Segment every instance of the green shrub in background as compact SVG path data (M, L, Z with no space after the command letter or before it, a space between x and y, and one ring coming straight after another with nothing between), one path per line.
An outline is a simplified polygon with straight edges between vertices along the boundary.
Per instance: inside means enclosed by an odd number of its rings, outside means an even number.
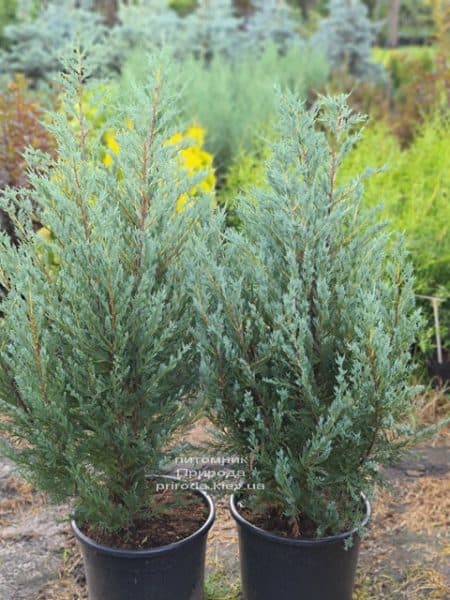
M101 17L81 8L75 9L65 4L58 6L50 3L34 20L29 20L7 26L4 31L5 42L8 49L0 52L0 73L13 74L17 72L23 73L27 78L35 81L40 79L49 80L60 70L60 57L66 47L74 43L75 37L78 33L88 40L99 41L108 34L108 30L102 23ZM101 62L103 66L110 64L113 60L110 54L111 46L105 45L102 50L104 56Z
M249 194L254 187L264 188L266 184L265 167L270 157L270 146L267 139L261 135L255 139L253 145L255 149L251 152L245 152L241 151L234 157L225 174L223 184L218 193L218 204L226 209L226 219L227 225L239 228L240 223L237 211L241 195L245 193ZM273 131L271 135L273 138Z
M170 8L167 0L140 0L127 4L121 2L118 13L118 23L111 32L113 44L117 47L116 53L121 54L124 61L129 53L137 49L143 52L168 43L178 52L182 47L187 53L186 38L186 33L183 26L185 22L176 11Z
M206 129L206 149L215 156L216 166L222 175L235 156L241 151L250 152L254 146L257 134L271 123L276 113L276 101L275 84L294 91L302 97L306 97L309 90L321 87L328 76L328 66L321 52L306 46L299 48L291 47L284 55L280 55L276 46L270 46L260 56L250 53L242 56L239 62L230 62L221 57L214 57L206 67L196 60L186 60L181 66L187 82L181 101L181 107L187 119L197 119ZM134 63L129 65L132 70L142 68L139 57L135 57Z
M420 44L429 42L432 35L433 27L431 12L427 0L400 0L399 6L397 34L399 43L404 45L413 43ZM393 0L361 0L368 8L371 19L380 24L378 35L378 43L384 46L389 42L390 34L390 15L392 8Z
M169 0L169 6L173 9L179 14L184 15L194 10L197 6L197 0Z
M301 20L301 15L299 9L295 9L283 0L252 0L253 12L247 20L245 26L246 44L253 50L264 50L269 44L275 44L280 51L284 52L292 45L299 45L304 42L300 34Z
M330 0L329 9L329 16L321 21L318 29L312 38L313 44L324 49L332 70L347 73L356 78L362 80L383 78L383 67L379 64L373 62L372 47L375 43L377 30L377 26L369 19L367 7L358 0Z
M3 36L4 28L15 20L16 16L17 0L3 0L0 4L0 47L4 41Z
M412 47L393 48L387 49L378 47L373 49L373 57L375 61L381 63L386 70L390 78L394 92L404 85L410 83L414 76L414 67L420 66L421 70L430 72L434 68L436 57L436 48L432 46L410 46Z
M404 146L410 145L421 124L432 117L438 110L445 114L450 106L450 4L445 0L428 0L431 5L434 24L434 45L427 53L425 48L422 52L415 51L411 53L398 53L401 60L397 60L396 52L391 62L391 77L394 83L393 105L390 121L393 129L396 133Z
M284 52L292 45L303 44L299 31L299 13L280 0L260 1L246 17L240 16L232 0L199 0L191 9L185 10L179 5L174 6L167 0L135 0L131 2L120 2L117 11L107 19L96 2L89 0L79 2L72 0L46 3L32 2L28 3L21 2L18 23L5 29L5 39L8 50L0 54L0 72L11 74L18 71L35 80L50 78L59 67L59 57L66 45L70 45L77 31L81 31L95 41L105 38L103 67L115 71L120 71L129 54L135 50L143 52L162 46L170 46L178 59L195 58L207 63L218 57L238 60L249 52L254 53L263 52L269 44L275 44L280 51Z
M422 125L412 143L407 149L402 150L396 137L381 123L375 123L368 127L363 138L346 160L343 170L343 177L349 177L367 167L387 165L387 169L367 181L364 202L370 207L382 201L383 205L380 217L389 220L393 229L405 232L405 238L416 271L416 292L423 294L450 297L450 154L447 149L450 136L450 117L439 113ZM442 318L447 347L450 347L450 312L448 303L442 306ZM431 318L429 306L425 306L426 312Z
M275 44L283 52L290 46L302 43L299 28L300 14L282 0L266 0L254 3L252 12L245 18L239 14L232 0L199 0L190 10L174 10L178 6L163 0L139 0L133 4L122 4L119 9L119 25L114 28L113 37L126 51L134 48L153 47L162 43L167 43L172 47L177 57L193 56L206 62L219 54L229 59L238 59L246 52L262 52L269 44Z
M426 0L403 0L400 5L399 24L399 42L413 43L426 43L432 37L433 31L433 21L429 4ZM383 0L385 5L389 5L389 0Z
M216 0L212 2L208 0L199 0L197 8L185 17L182 24L185 49L178 43L181 56L185 55L186 51L192 53L194 57L203 61L208 61L214 56L220 55L229 58L238 58L243 44L243 19L236 15L233 0Z

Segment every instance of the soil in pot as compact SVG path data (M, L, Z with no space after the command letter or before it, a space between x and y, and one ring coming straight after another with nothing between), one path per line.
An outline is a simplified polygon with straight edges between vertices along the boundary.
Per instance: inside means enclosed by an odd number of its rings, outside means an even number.
M207 519L208 515L208 509L201 497L190 491L179 490L175 491L169 489L156 492L152 499L151 517L134 522L130 527L111 534L107 532L100 533L93 528L85 525L80 525L80 530L87 536L99 544L113 548L140 550L155 548L176 542L190 536L200 529Z
M275 509L270 510L264 513L253 512L251 509L243 507L239 509L240 514L250 523L263 530L281 537L292 537L296 538L300 537L309 538L313 538L317 527L312 519L302 518L299 523L297 528L293 528L289 521Z
M113 536L99 535L85 527L82 532L72 520L72 528L82 550L87 582L89 600L203 600L205 556L207 535L213 523L215 514L213 502L204 492L199 490L186 492L179 490L156 493L154 487L151 496L151 519L143 519Z

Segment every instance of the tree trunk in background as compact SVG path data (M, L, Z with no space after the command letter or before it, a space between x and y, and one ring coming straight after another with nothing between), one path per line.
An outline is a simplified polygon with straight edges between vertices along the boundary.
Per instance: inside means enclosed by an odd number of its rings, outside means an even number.
M234 0L234 3L236 8L241 15L246 16L253 12L253 7L251 1L252 0Z
M303 18L306 19L309 17L309 13L312 8L317 4L317 0L298 0L298 4L302 12Z
M390 0L389 12L388 19L388 43L390 47L396 47L398 44L399 15L400 12L401 0Z
M94 5L96 10L103 15L108 25L113 25L116 23L117 19L118 4L117 0L95 0Z

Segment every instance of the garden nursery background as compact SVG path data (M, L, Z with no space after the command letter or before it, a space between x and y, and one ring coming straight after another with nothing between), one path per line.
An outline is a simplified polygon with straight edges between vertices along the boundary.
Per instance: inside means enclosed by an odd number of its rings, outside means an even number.
M134 82L146 76L149 53L164 51L170 55L179 114L178 132L165 143L180 144L179 174L194 178L191 191L178 197L177 210L209 193L215 206L225 208L228 228L241 228L236 208L241 194L255 186L266 187L265 170L277 132L276 126L279 90L291 90L311 108L321 95L345 93L351 108L367 116L362 137L346 158L339 176L344 184L363 171L374 172L365 182L364 204L394 231L402 234L414 268L416 297L425 321L414 351L416 383L422 384L420 419L430 424L449 414L447 387L450 380L450 9L448 0L109 0L0 0L0 188L31 186L24 152L31 147L52 154L58 145L46 123L48 109L64 112L57 76L62 67L61 59L77 42L96 45L95 84L79 99L92 136L99 135L98 162L111 170L121 149L110 121L112 108ZM448 442L445 430L388 473L392 486L380 498L370 539L363 549L355 600L448 599L450 542L448 538ZM80 558L65 524L58 524L58 509L49 509L44 498L15 475L9 462L0 462L0 597L39 600L86 598ZM232 524L225 517L214 526L208 560L207 599L228 600L241 598L237 582L236 547ZM0 227L14 238L10 217L0 212ZM39 234L47 241L54 235L41 223L35 223ZM51 268L59 268L57 251L45 257ZM195 442L204 435L201 423L191 433ZM44 552L34 549L33 540L44 541ZM395 544L385 543L395 532Z

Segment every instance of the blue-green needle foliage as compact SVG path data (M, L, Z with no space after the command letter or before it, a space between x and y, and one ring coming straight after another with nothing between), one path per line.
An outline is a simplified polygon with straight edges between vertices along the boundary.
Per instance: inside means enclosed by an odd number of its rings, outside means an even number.
M315 521L317 536L347 531L361 521L361 492L370 496L381 465L397 457L414 430L412 411L415 389L409 386L410 349L421 322L415 307L411 271L400 246L361 209L364 174L343 187L336 184L341 163L358 136L362 119L349 111L345 97L321 98L311 112L293 95L287 95L281 102L280 136L267 169L267 186L241 198L237 207L243 230L223 232L217 225L216 244L203 246L195 280L192 284L199 316L198 337L202 353L201 376L213 419L223 433L222 447L247 459L247 484L264 484L264 490L250 491L254 509L274 511L288 519L294 536L300 532L303 517Z
M329 0L329 16L321 21L318 29L312 39L312 43L323 49L333 71L338 72L345 72L359 80L376 80L380 82L385 81L385 74L381 64L372 61L372 47L375 43L379 26L371 21L368 15L367 6L359 0Z
M66 111L52 115L51 129L59 146L56 160L30 154L32 202L28 202L25 192L9 190L2 203L15 222L20 243L16 248L2 232L0 263L1 282L6 292L1 302L0 347L0 428L9 433L10 446L5 448L29 479L57 501L73 499L76 519L98 530L127 531L138 519L152 517L152 487L146 484L146 475L157 472L160 460L174 433L195 414L189 398L196 383L196 359L189 333L192 316L182 261L190 231L200 226L202 201L178 214L175 210L177 198L193 186L180 175L177 158L178 147L164 142L173 134L175 100L167 90L168 73L153 64L149 81L126 91L128 110L118 115L114 127L120 150L111 169L101 163L99 152L102 131L90 132L83 111L84 82L93 70L77 51L65 67L63 104ZM52 232L53 240L45 241L33 230L32 214ZM60 265L50 265L46 257L51 249Z
M0 74L7 74L11 76L18 72L22 73L32 80L51 79L61 68L60 55L74 45L78 35L83 35L86 39L95 40L99 43L107 37L108 31L98 15L81 8L74 8L73 3L68 1L60 5L50 4L39 13L35 19L28 19L11 24L6 27L3 34L5 41L6 48L0 51ZM104 68L113 64L113 53L110 47L105 46L103 59L98 66Z

